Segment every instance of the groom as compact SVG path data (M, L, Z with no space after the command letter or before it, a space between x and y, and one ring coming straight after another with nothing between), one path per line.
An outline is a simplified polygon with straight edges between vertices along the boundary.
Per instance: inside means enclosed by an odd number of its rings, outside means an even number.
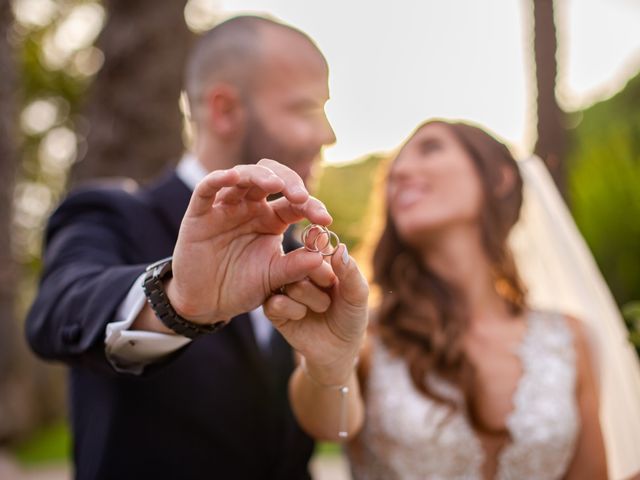
M308 37L291 27L258 17L235 17L205 34L190 56L185 81L196 133L194 154L185 155L176 169L146 189L105 186L73 192L51 217L46 234L45 267L39 292L25 324L30 345L43 358L63 361L70 366L70 395L76 477L82 479L176 478L293 479L309 478L307 466L314 444L295 422L287 395L287 383L294 368L292 350L257 307L278 288L308 276L330 285L333 280L319 254L300 249L284 256L279 235L302 218L325 225L332 220L321 203L308 195L305 185L323 146L336 140L323 110L328 97L326 60ZM333 369L324 378L346 378L350 372ZM323 363L308 359L308 367L322 373ZM298 245L285 234L284 250L292 250ZM269 203L260 201L279 191L283 196ZM362 340L355 334L348 348Z

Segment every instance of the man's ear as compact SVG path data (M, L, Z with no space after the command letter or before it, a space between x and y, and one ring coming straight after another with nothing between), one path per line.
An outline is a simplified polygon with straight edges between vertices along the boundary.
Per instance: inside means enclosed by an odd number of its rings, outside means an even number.
M239 92L237 88L231 85L222 83L213 86L206 93L205 100L208 122L211 130L216 134L222 137L227 138L233 137L241 130L243 121L243 106Z
M519 167L515 166L509 166L505 165L500 167L500 178L499 182L494 189L494 192L497 198L502 198L508 195L513 189L516 182L516 173L515 169Z

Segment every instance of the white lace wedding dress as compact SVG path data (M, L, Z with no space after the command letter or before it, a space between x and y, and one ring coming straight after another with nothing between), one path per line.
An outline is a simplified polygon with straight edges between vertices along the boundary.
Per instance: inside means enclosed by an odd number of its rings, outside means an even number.
M360 437L347 448L355 480L431 479L436 480L481 479L485 453L481 442L463 413L450 414L450 409L424 396L415 389L404 362L390 354L380 342L374 342L366 395L367 406L365 424ZM513 399L514 408L506 420L510 438L497 457L497 479L559 479L566 473L574 452L579 426L579 414L575 398L576 374L572 332L563 317L554 313L532 312L528 317L527 332L517 352L524 368ZM435 389L459 402L462 397L458 389L443 381L431 378Z

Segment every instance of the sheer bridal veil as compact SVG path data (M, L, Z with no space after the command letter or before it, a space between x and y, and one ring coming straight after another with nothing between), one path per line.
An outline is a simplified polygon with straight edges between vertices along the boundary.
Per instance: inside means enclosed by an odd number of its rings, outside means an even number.
M533 307L557 310L569 313L584 321L593 340L600 383L600 418L606 447L610 479L626 479L640 471L640 365L635 352L627 338L627 331L618 308L583 238L579 232L547 169L539 158L531 157L519 162L524 182L524 201L520 220L513 231L510 240L519 270L529 290L529 301Z

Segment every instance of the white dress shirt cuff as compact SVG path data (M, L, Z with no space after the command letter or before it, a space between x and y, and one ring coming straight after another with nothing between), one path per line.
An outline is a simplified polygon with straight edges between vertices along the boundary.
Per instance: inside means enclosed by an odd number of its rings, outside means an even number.
M115 322L109 323L106 328L105 347L106 357L116 371L131 374L140 375L146 366L160 360L191 342L189 338L179 335L166 334L154 332L129 329L144 306L146 301L142 285L143 273L134 283L118 310Z

